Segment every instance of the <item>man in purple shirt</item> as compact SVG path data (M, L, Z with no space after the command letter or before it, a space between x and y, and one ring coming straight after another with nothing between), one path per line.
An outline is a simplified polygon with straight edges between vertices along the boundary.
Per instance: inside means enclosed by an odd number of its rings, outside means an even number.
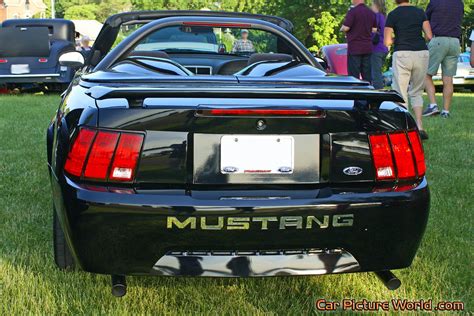
M340 30L346 33L348 48L348 74L357 78L361 76L365 80L371 82L371 66L370 61L373 48L372 45L372 34L377 29L375 13L365 5L364 0L352 0L353 6L348 12Z
M440 115L444 118L448 118L453 94L453 77L456 75L458 59L460 52L460 48L461 26L464 13L464 5L462 0L431 0L428 5L426 10L426 14L430 22L434 37L429 44L430 57L428 70L426 78L426 91L430 100L430 105L423 113L424 116L429 116L439 114L438 106L436 102L435 89L433 82L432 77L437 74L441 65L443 84L443 104L444 108Z

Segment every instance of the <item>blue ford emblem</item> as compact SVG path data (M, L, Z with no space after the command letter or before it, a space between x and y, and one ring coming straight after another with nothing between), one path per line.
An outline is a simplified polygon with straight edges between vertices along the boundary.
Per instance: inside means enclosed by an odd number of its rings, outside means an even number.
M360 175L363 171L363 169L359 167L353 166L349 167L346 168L342 170L345 175L351 176L355 176Z

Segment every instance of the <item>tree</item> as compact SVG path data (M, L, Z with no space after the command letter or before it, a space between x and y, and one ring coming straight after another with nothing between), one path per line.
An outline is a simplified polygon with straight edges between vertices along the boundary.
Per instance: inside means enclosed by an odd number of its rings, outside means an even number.
M84 5L78 6L74 6L70 7L65 11L64 16L65 19L76 20L94 20L98 17L96 17L96 13L98 10L98 8L96 4L86 4Z
M317 40L315 36L322 41L325 35L320 33L330 31L337 38L337 42L343 40L343 35L338 31L338 27L342 22L343 18L349 7L348 0L318 0L320 1L308 0L295 1L289 0L275 0L266 7L266 13L270 13L275 15L284 17L292 21L295 27L294 34L308 47L318 46ZM327 25L323 28L318 28L319 34L315 34L315 22L324 20ZM329 30L330 25L337 25L336 30ZM331 36L331 42L335 42L334 37ZM310 23L314 23L312 27L308 27Z
M338 43L338 38L336 32L340 23L334 17L330 12L323 11L318 19L313 17L308 19L309 26L313 29L312 37L315 43L313 46L309 47L309 51L318 52L323 46Z
M64 17L65 15L66 10L72 7L78 7L91 3L91 1L87 0L56 0L55 5L56 17Z
M117 13L131 11L132 9L132 4L130 0L101 0L103 1L99 1L98 8L97 13L96 11L97 20L101 22L103 22L110 16Z

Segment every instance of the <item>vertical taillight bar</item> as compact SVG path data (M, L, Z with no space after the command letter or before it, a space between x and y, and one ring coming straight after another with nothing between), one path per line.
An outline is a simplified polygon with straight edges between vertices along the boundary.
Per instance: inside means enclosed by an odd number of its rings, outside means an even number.
M405 132L401 132L397 133L390 133L389 136L392 150L397 170L397 174L398 178L403 180L406 179L415 178L416 174L413 156L409 141Z
M416 131L411 131L407 133L412 147L415 159L417 169L418 177L423 177L425 174L426 170L426 166L424 152L420 137L418 132Z
M90 148L96 134L96 131L88 129L80 129L78 134L72 145L67 157L64 169L68 173L74 176L79 177L81 176L85 161L87 157Z
M122 133L120 139L119 143L116 150L109 177L110 180L121 181L129 181L134 178L143 140L143 135L137 134L132 134Z
M390 144L388 138L386 134L379 134L375 135L369 135L369 139L374 163L376 172L376 180L388 180L395 179L395 171L392 156Z
M118 139L120 134L115 132L111 132L99 131L96 137L93 145L91 149L84 173L84 178L101 180L104 181L107 179L108 170L111 162Z

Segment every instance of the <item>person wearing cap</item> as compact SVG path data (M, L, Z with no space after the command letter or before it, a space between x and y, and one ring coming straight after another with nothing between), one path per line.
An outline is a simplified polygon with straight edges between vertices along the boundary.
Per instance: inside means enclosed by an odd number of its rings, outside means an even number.
M241 32L241 39L238 40L234 42L232 50L232 53L253 53L255 50L252 41L248 40L249 31L246 29L242 29Z

